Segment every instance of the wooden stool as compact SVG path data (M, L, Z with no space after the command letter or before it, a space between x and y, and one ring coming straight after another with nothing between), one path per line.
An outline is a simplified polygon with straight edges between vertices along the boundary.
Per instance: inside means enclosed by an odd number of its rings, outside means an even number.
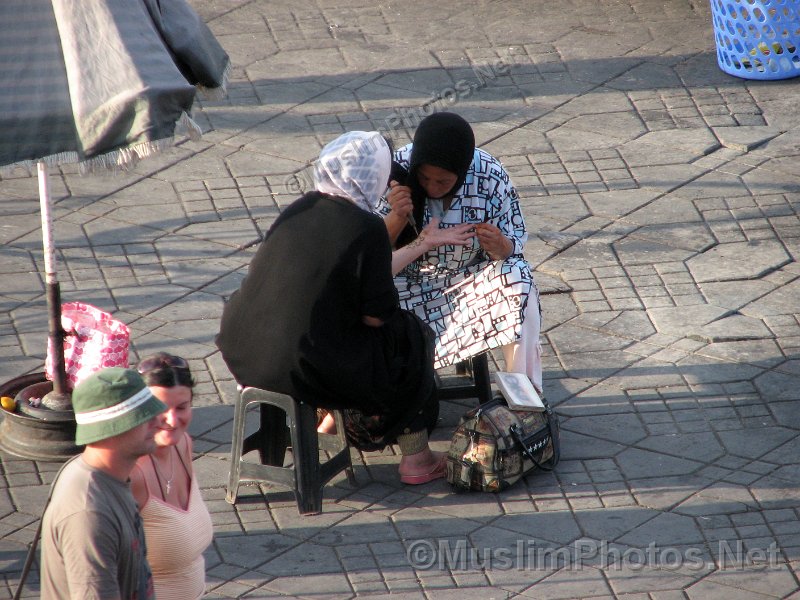
M231 453L231 464L226 499L231 504L236 502L240 481L265 482L289 487L295 492L299 513L304 514L320 513L322 509L322 489L326 483L342 470L346 471L350 483L355 483L350 453L344 431L343 417L339 411L332 411L336 426L336 434L318 434L315 408L283 394L250 387L240 389L235 409ZM247 407L255 402L260 406L260 428L255 432L244 438ZM258 449L261 464L242 461L242 456ZM285 452L291 444L292 464L284 468ZM319 449L330 453L330 459L323 463L319 462Z
M484 352L456 365L456 370L458 374L466 374L471 371L472 384L439 386L438 395L440 399L459 399L477 397L480 404L487 402L492 399L492 393L488 363L488 352Z

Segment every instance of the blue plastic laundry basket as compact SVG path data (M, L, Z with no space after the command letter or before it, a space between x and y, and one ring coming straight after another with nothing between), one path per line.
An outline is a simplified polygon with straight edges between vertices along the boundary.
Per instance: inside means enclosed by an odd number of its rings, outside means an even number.
M718 63L723 72L736 76L749 79L771 80L790 78L800 75L800 0L710 0L712 10Z

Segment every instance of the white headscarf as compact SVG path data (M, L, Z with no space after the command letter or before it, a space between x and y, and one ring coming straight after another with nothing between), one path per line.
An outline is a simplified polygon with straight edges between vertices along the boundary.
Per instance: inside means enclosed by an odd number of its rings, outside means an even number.
M391 167L391 152L387 143L379 133L375 132L352 131L341 135L323 148L314 167L315 188L320 192L349 198L362 209L373 212L381 196L386 190Z

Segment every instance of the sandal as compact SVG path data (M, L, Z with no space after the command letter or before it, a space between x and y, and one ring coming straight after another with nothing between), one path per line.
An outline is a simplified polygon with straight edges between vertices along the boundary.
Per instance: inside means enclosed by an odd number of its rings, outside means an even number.
M400 482L411 485L418 485L427 483L431 481L445 477L447 468L447 456L443 455L439 463L429 473L418 475L400 475Z

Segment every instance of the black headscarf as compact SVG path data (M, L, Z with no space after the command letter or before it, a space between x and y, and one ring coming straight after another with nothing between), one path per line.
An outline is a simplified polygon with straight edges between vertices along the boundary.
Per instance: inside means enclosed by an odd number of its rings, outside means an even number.
M409 174L406 184L411 188L414 220L420 226L422 222L427 194L419 182L417 172L420 166L425 164L435 166L456 174L458 180L445 196L453 194L462 186L473 160L475 145L474 133L468 122L455 113L441 112L430 115L421 121L414 135L409 164ZM417 234L408 225L401 233L398 239L398 247L403 246L415 238Z

